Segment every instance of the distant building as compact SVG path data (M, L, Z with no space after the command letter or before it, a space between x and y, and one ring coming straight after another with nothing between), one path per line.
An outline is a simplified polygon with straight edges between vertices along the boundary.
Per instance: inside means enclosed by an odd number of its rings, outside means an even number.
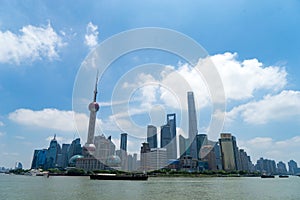
M127 150L127 135L129 134L125 133L122 133L121 136L120 149L126 152Z
M77 138L73 140L70 146L68 152L68 154L69 160L72 156L77 155L83 155L83 150L80 142L80 138Z
M44 167L46 163L46 157L47 149L43 149L39 150L34 150L34 153L31 166L31 169L44 169Z
M162 126L161 127L161 148L166 148L167 150L167 159L169 160L173 159L177 159L177 151L176 132L176 115L175 113L173 114L168 114L167 117L167 124Z
M112 141L108 139L102 134L103 135L95 136L94 143L96 148L94 156L99 160L104 163L105 163L109 156L111 156L115 154L115 146L112 142Z
M184 156L183 156L179 159L180 163L180 169L184 171L191 172L199 171L198 170L199 165L198 163L198 159L195 159L188 155Z
M277 170L275 161L273 160L261 158L258 161L257 159L257 163L255 167L257 171L261 172L263 174L277 174Z
M221 148L222 162L223 170L230 171L238 169L236 167L235 148L234 143L235 138L229 133L221 133L221 139L220 137L219 142Z
M190 156L194 159L198 159L200 149L199 151L197 151L197 147L196 136L198 132L197 127L197 121L196 110L195 105L194 96L193 92L189 92L187 93L188 109L188 126L189 144L190 144L189 149L188 151Z
M150 148L157 148L157 129L156 127L152 125L148 125L147 128L147 141L149 144Z
M147 142L143 143L142 144L140 154L141 158L140 163L141 161L140 165L140 169L143 171L147 171L150 170L150 167L149 167L147 162L149 155L148 153L151 151L149 144L150 143L145 143Z
M283 175L284 175L288 174L286 166L286 164L281 161L280 160L277 164L277 170L278 174Z
M185 138L181 135L179 135L179 146L180 154L179 158L180 157L184 156L189 155L188 150L189 145L189 141L188 138Z
M23 169L23 166L21 162L16 162L15 165L15 169L14 167L15 170L22 169Z
M288 163L289 170L289 174L294 175L296 175L298 171L298 169L297 162L293 160L290 160Z
M54 168L58 167L58 154L61 154L61 148L56 139L56 135L53 136L55 137L51 140L50 145L47 151L46 156L46 162L44 167L45 169Z
M219 142L216 142L214 146L214 151L216 159L216 166L217 170L221 170L223 169L222 164L222 160L220 147Z
M200 154L201 161L206 162L207 162L207 170L213 170L213 171L217 170L216 159L216 155L214 151L214 146L212 145L204 145L201 147Z
M206 134L198 134L197 136L196 134L196 138L197 154L197 159L201 159L200 153L202 145L203 146L208 145L208 141L207 136Z
M119 156L121 159L121 169L125 171L128 171L128 162L127 157L128 159L127 150L127 135L129 134L125 133L123 133L121 134L120 147L120 152Z

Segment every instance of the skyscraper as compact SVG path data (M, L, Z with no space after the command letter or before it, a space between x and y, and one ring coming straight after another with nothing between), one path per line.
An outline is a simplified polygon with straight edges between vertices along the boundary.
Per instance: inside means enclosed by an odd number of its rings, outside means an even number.
M196 134L196 138L197 154L197 159L201 159L200 153L201 149L201 147L206 145L208 144L207 135L205 134L198 134L197 136ZM203 156L205 156L207 155L204 155L205 154L203 153L207 151L203 151L202 154Z
M56 139L56 135L53 136L55 137L51 140L50 145L47 151L46 158L46 164L45 168L47 169L56 167L57 163L57 158L59 153L60 155L61 151L61 148Z
M197 146L196 140L196 136L198 132L197 127L197 123L196 110L195 105L194 96L193 92L189 92L187 93L188 107L188 122L189 126L188 130L189 140L190 145L189 150L190 156L194 159L198 159Z
M297 174L297 168L298 170L297 162L293 161L295 160L290 160L288 163L289 170L289 174L293 175Z
M149 144L150 148L157 148L157 129L156 127L152 125L148 125L147 128L147 141Z
M120 149L126 152L127 150L127 133L122 133L121 136Z
M96 118L96 114L100 107L98 103L96 102L97 92L98 74L97 75L96 81L95 85L93 102L90 103L88 109L89 107L90 113L89 124L88 131L88 135L86 144L84 146L84 153L87 158L89 155L93 155L95 151L94 138L95 128Z
M236 164L235 155L234 151L235 151L233 142L233 138L231 134L229 133L221 133L221 138L219 139L219 143L221 148L221 152L223 169L227 171L236 170Z
M182 135L179 135L179 143L180 157L186 156L188 154L187 149L188 143L188 139L183 137Z
M167 124L162 126L161 127L161 148L166 148L167 150L167 159L177 159L177 153L176 126L176 114L174 113L172 114L168 114L167 117Z
M286 164L281 161L277 163L277 166L278 174L283 175L287 174L287 171Z

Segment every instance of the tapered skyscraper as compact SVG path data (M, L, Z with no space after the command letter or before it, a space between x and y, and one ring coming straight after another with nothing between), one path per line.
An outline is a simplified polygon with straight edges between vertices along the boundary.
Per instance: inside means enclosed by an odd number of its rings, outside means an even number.
M86 144L84 146L84 154L87 155L93 155L94 151L95 152L94 137L96 118L96 114L99 109L100 106L99 105L96 101L97 95L97 91L98 73L97 75L96 81L95 85L93 102L90 103L88 107L90 111L89 124L88 131L88 135Z
M194 96L193 92L189 92L187 93L188 107L188 122L189 126L188 130L189 140L190 146L188 150L189 153L192 158L197 159L197 149L196 136L198 132L197 127L197 123L196 110L195 105Z

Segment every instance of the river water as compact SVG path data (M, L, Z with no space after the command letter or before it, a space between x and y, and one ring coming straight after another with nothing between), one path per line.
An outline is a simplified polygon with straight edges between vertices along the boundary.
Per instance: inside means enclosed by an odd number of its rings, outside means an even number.
M97 200L111 200L134 199L143 200L162 200L166 199L177 200L182 199L186 200L199 199L215 200L218 199L233 199L239 200L244 199L249 200L272 199L300 199L300 177L290 177L286 179L281 179L277 177L274 179L262 179L258 177L244 178L240 177L230 178L226 177L202 178L149 178L148 181L115 181L89 180L89 177L36 177L12 175L0 175L0 200L72 200Z

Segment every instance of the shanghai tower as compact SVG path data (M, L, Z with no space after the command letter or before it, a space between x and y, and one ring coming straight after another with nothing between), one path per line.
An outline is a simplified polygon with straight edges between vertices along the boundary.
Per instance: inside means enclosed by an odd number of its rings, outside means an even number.
M193 92L189 92L187 93L188 107L188 131L189 141L190 147L189 145L188 151L193 159L198 159L197 156L197 149L196 136L198 132L197 127L197 121L195 105L194 96Z

